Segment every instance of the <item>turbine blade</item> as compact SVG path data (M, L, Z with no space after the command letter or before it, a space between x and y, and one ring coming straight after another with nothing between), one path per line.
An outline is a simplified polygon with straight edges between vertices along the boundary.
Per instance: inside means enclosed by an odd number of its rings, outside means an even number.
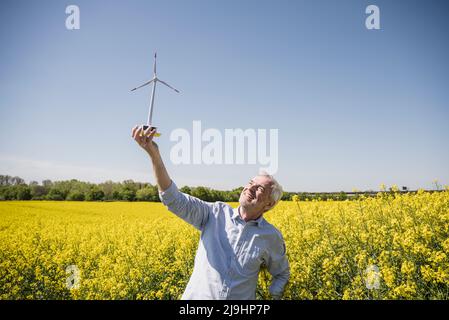
M159 79L157 79L158 81L172 89L176 92L179 93L179 90L176 89L165 82Z
M155 52L154 57L154 66L153 67L154 75L156 75L156 62L157 52Z
M134 91L153 82L155 80L153 79L135 88L131 89L131 91Z

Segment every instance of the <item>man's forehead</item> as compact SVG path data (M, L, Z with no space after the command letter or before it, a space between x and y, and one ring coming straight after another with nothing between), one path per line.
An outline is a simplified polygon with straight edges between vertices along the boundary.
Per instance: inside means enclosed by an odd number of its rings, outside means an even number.
M267 186L271 186L272 184L272 182L270 178L266 176L256 176L251 180L261 185Z

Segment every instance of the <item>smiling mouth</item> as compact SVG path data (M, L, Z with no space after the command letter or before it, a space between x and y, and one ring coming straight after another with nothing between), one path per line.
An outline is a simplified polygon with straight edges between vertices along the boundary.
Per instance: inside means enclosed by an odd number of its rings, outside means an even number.
M246 193L246 197L250 200L251 200L251 201L255 199L255 197L251 192L247 191Z

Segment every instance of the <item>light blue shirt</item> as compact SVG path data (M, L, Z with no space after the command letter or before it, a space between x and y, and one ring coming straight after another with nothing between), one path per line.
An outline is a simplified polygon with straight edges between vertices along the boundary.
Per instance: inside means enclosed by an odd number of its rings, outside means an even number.
M201 231L199 244L195 259L193 273L182 296L182 300L205 299L213 299L220 300L255 299L259 270L263 264L273 277L269 290L273 298L278 299L282 297L282 293L290 275L289 268L284 241L280 232L262 217L246 222L241 218L238 209L234 209L226 203L220 202L210 203L180 192L173 181L169 188L163 192L159 192L159 197L165 206L179 217Z

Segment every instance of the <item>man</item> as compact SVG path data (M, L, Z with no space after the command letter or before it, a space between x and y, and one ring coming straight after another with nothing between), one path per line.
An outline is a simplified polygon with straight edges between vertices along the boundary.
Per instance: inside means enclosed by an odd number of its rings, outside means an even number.
M264 265L273 277L270 289L271 296L275 299L280 299L290 275L285 246L281 233L263 218L264 213L275 206L282 196L282 189L273 177L266 174L260 175L251 180L241 193L239 201L240 205L236 210L222 202L210 203L180 192L174 182L170 179L159 152L157 144L152 140L157 130L150 127L144 131L142 127L135 126L132 130L132 138L150 155L161 201L172 212L201 231L201 235L192 275L181 299L255 299L255 294L260 267Z

